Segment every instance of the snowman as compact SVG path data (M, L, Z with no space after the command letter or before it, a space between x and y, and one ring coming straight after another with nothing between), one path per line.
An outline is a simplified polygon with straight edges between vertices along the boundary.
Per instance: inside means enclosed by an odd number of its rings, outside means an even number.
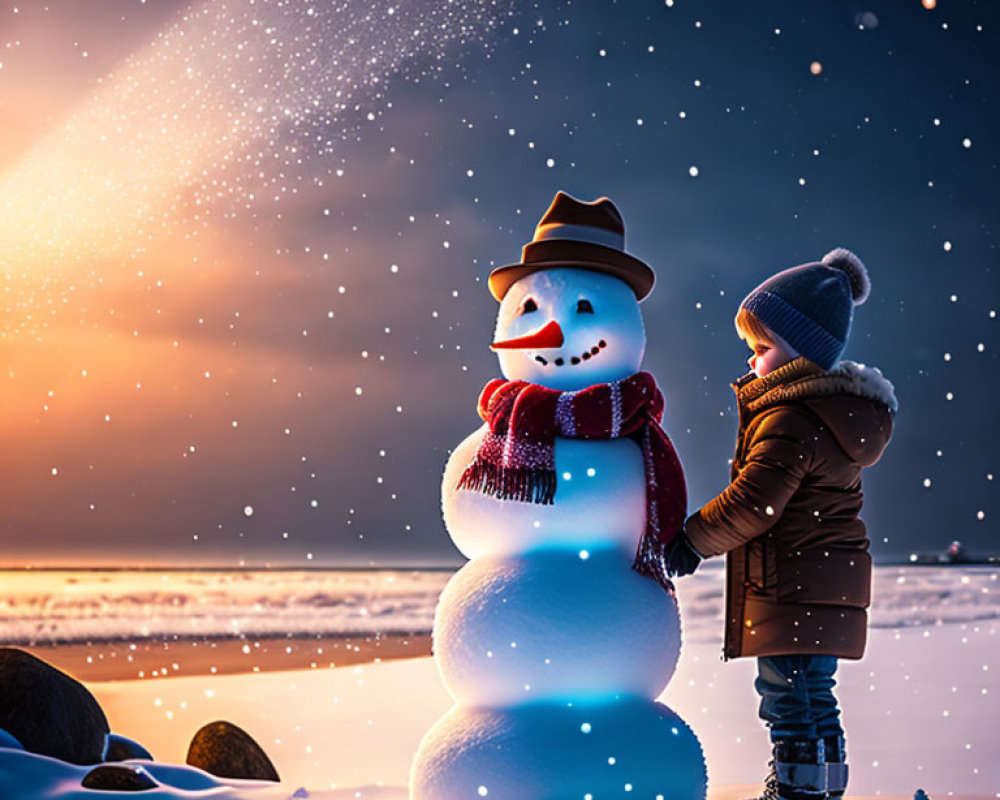
M469 562L453 576L440 597L433 628L437 668L456 705L426 733L413 762L410 787L412 800L453 800L485 797L494 800L605 800L609 798L704 799L707 773L698 739L673 710L655 701L669 683L680 653L680 625L675 595L662 567L662 546L680 530L686 506L683 472L668 438L658 424L664 401L650 374L639 371L646 341L639 303L651 290L655 275L646 264L625 252L623 219L609 198L584 203L560 191L539 224L519 263L493 270L488 286L500 305L493 345L505 380L493 380L483 389L478 409L486 424L454 449L443 476L442 505L448 533Z

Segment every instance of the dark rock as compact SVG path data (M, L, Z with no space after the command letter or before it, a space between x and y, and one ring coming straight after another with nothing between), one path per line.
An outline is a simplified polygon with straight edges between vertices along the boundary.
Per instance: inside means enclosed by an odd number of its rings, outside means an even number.
M114 765L104 765L96 767L86 774L82 782L83 788L111 791L143 791L156 788L157 784L145 769L139 766L118 764Z
M219 777L230 778L264 780L278 782L280 778L274 766L262 749L249 734L231 723L224 721L216 721L203 726L193 737L186 758L187 764L204 770Z
M18 741L27 751L82 765L96 764L103 760L105 741L109 728L105 715L93 695L79 682L38 658L24 651L12 648L0 648L0 726Z
M105 762L118 762L131 759L154 760L152 755L145 747L131 739L111 732L108 737L107 750L104 757Z

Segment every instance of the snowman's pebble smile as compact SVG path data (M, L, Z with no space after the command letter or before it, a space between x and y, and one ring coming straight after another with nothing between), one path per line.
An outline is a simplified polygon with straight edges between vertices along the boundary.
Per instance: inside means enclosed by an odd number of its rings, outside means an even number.
M598 343L589 350L578 356L572 356L570 359L570 364L577 365L599 354L599 352L607 346L607 342L602 338ZM536 355L535 360L542 365L545 366L549 364L548 360L540 355ZM562 366L566 363L563 357L557 357L552 363L556 366Z

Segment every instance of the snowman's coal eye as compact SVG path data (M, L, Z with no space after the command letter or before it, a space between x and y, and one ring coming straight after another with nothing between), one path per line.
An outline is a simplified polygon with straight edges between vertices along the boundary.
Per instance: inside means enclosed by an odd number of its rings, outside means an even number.
M524 314L534 312L538 310L538 307L536 303L532 298L528 297L523 303L520 309L519 313Z
M577 307L576 309L577 313L586 313L593 314L594 310L592 305L590 301L586 299L580 299L577 303Z

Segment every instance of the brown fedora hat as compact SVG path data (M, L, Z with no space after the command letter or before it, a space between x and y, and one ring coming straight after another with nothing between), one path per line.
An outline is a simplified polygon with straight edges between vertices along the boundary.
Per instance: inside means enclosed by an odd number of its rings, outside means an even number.
M653 287L655 275L648 265L625 252L624 225L621 215L611 200L603 197L591 202L583 202L560 190L536 227L533 240L523 247L521 262L496 268L490 274L488 283L491 292L498 301L502 300L513 283L531 273L554 267L571 267L601 272L619 278L631 287L639 301L645 298Z

